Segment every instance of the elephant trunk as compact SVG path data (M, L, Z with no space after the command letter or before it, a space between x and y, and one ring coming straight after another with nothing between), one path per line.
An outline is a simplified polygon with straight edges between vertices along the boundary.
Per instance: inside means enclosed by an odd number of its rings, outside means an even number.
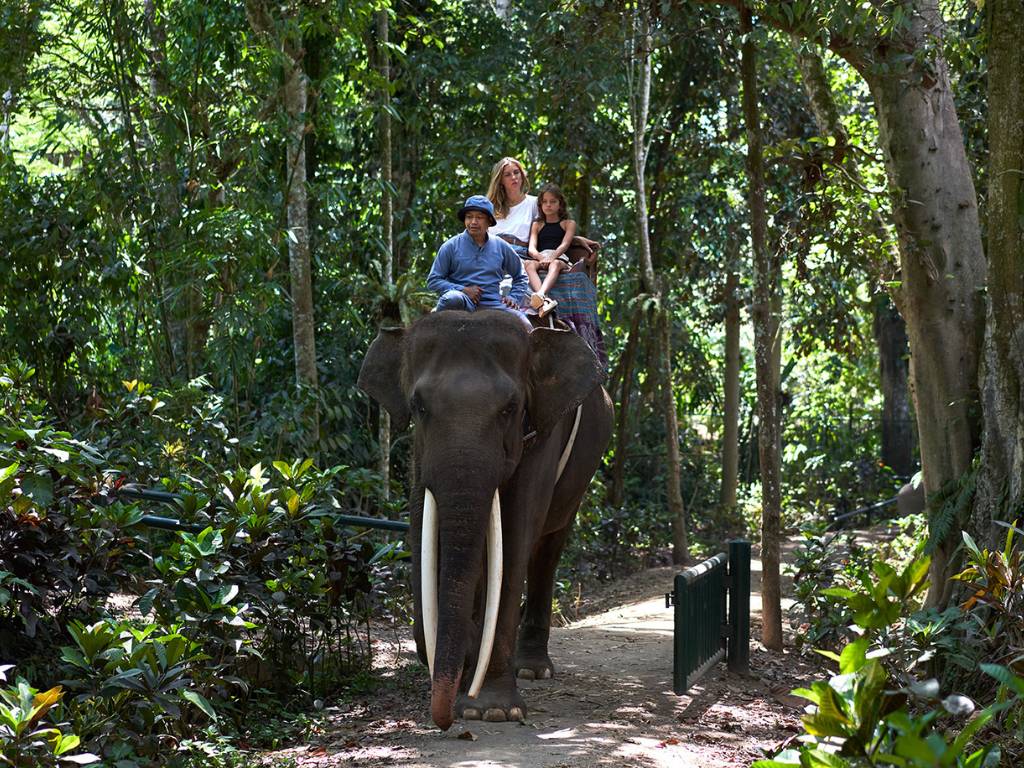
M424 494L420 561L421 565L421 599L425 647L432 678L431 713L436 724L445 731L453 722L453 704L460 687L469 639L468 630L472 625L472 611L480 575L477 565L482 562L481 539L487 539L487 571L485 585L485 608L474 676L467 693L472 698L478 694L488 668L496 629L502 570L501 513L498 491L494 491L485 525L467 525L465 517L446 515L444 524L439 524L438 507L433 494L428 487ZM443 585L441 600L438 599L438 584Z

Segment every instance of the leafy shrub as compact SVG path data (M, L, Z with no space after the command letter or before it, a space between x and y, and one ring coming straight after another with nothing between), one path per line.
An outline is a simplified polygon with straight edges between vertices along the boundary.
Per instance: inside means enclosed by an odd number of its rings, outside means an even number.
M985 639L990 657L997 663L1007 665L1019 674L1024 674L1024 561L1021 550L1016 546L1015 535L1021 531L1015 523L1007 526L1008 530L1002 550L980 549L966 530L962 534L968 561L967 567L953 578L962 582L968 587L969 593L961 608L971 615L980 633Z
M78 736L61 742L69 755L77 738L111 763L140 766L236 764L222 745L233 724L244 723L252 694L270 689L278 698L273 708L333 691L364 669L371 650L369 616L389 612L406 620L405 591L389 588L404 575L402 546L340 525L336 513L396 513L400 499L387 506L380 502L378 476L340 465L321 471L309 459L221 471L224 444L235 452L224 424L217 422L203 386L195 386L176 404L141 382L125 382L123 393L103 405L102 419L115 415L124 424L113 431L88 430L91 442L54 427L48 409L28 391L32 370L15 364L0 371L0 654L15 654L36 678L57 677L68 692L60 708ZM175 492L175 515L199 530L174 533L145 531L142 505L119 496L125 478Z
M80 744L79 736L66 732L66 724L50 722L48 716L57 709L64 695L60 685L40 693L22 678L18 678L13 686L0 689L0 763L17 768L37 768L73 764L83 765L97 762L99 758L91 753L75 752ZM6 673L13 667L0 664L0 683L6 682Z
M845 646L841 654L819 651L839 664L839 675L793 692L813 702L804 721L803 746L785 751L774 759L755 762L756 768L782 768L795 765L829 768L961 766L975 768L997 765L1009 745L981 732L989 723L997 724L1000 735L1013 734L1020 743L1024 718L1024 681L1005 665L985 663L999 647L998 661L1014 663L1021 659L995 638L993 632L1012 635L1021 619L1011 612L1020 599L1019 564L1011 527L1004 550L994 553L978 549L965 533L970 565L957 577L971 585L970 596L961 608L952 607L943 612L918 609L918 602L928 584L929 557L920 555L900 569L876 559L869 574L861 574L855 584L820 590L825 598L834 600L855 626L858 638ZM944 686L936 674L946 681L985 678L992 684L972 683L974 695L992 703L974 715L975 702L961 694L940 695ZM968 675L949 674L955 668L968 670ZM985 636L992 641L987 646L978 640Z
M826 523L808 523L801 528L802 541L795 551L793 563L785 568L793 577L795 602L791 611L790 620L795 629L798 646L835 649L848 637L847 628L851 621L851 615L842 602L821 591L825 588L847 585L854 582L867 554L856 542L856 534L848 532L829 532Z
M805 731L802 747L786 750L773 759L756 761L751 768L867 768L871 766L899 766L903 768L931 768L938 766L981 768L998 765L1001 754L1000 746L992 744L975 749L971 747L972 738L999 712L999 705L986 708L969 720L976 707L967 697L953 695L938 699L938 683L933 680L892 691L885 667L868 653L869 641L863 638L847 644L841 655L834 656L839 665L839 674L826 681L815 682L809 689L796 689L793 693L810 701L814 708L802 718ZM955 722L963 725L951 740L946 733Z

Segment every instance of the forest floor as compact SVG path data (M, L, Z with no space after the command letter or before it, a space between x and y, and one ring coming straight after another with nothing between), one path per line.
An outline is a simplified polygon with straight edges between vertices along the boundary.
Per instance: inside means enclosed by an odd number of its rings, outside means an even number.
M758 642L761 633L760 560L752 562L752 596L750 676L731 675L721 663L682 696L672 693L672 610L665 607L665 593L672 590L674 567L653 568L603 586L581 604L585 617L563 628L552 628L550 650L557 676L549 681L519 681L528 710L526 723L459 722L443 733L429 719L429 682L424 668L418 663L408 631L378 643L375 666L385 682L370 693L326 711L322 727L309 734L306 744L266 754L274 759L291 758L299 768L327 766L438 768L573 768L585 766L623 766L649 768L745 768L796 735L804 702L788 692L823 676L816 654L800 655L788 635L785 652L771 652ZM784 562L795 546L795 538L784 546ZM784 578L783 595L791 594L791 580ZM792 601L784 598L784 612Z

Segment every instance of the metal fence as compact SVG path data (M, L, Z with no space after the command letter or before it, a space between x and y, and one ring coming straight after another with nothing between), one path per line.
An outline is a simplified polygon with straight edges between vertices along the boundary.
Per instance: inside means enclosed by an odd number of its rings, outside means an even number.
M666 595L666 606L674 608L673 663L673 688L676 694L682 695L705 673L724 658L730 671L746 674L749 669L750 542L737 540L729 543L729 551L720 553L676 575L673 592Z

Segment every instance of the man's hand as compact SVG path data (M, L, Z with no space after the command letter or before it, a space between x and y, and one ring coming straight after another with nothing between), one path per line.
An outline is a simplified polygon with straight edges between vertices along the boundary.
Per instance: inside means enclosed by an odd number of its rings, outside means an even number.
M583 247L588 253L590 257L594 256L601 246L599 242L594 241L579 235L573 236L572 245Z
M479 304L482 293L482 288L475 285L467 285L462 290L475 305Z
M502 302L508 307L514 309L520 309L520 305L508 296L502 296Z

